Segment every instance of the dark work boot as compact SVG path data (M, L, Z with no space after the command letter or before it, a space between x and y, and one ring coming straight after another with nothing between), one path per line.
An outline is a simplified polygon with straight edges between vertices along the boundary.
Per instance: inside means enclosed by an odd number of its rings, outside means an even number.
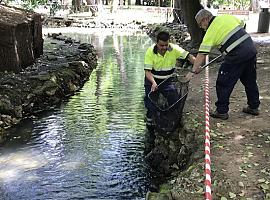
M228 113L221 114L221 112L220 114L217 110L213 112L210 112L210 116L214 118L218 118L223 120L227 120L229 117Z
M258 108L254 109L253 109L248 106L248 107L243 108L242 112L243 111L245 113L250 114L255 116L259 115L259 111Z

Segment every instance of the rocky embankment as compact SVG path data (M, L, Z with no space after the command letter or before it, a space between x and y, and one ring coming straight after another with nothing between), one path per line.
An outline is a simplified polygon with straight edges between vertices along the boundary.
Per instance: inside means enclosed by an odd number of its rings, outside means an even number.
M21 121L24 118L30 117L36 113L53 108L57 105L64 99L73 94L81 88L88 79L92 71L97 65L97 56L94 47L90 44L81 44L68 38L64 38L63 36L54 34L48 37L44 38L44 53L40 58L36 60L34 64L28 67L20 73L10 73L6 72L0 74L0 142L5 139L5 130Z
M101 28L106 29L104 28L117 29L139 29L139 27L144 23L137 21L133 21L128 23L120 22L116 22L112 19L101 20L94 18L68 18L54 17L50 17L44 16L43 19L43 26L46 27L52 27L56 28L61 27L71 27L90 28Z
M153 39L155 39L158 32L162 30L167 31L170 33L172 42L178 44L182 47L186 49L187 49L190 42L190 37L187 28L184 24L175 23L171 23L167 22L169 23L157 24L153 24L141 25L141 29L142 29L147 32L148 35Z
M202 170L202 167L193 168L193 163L203 158L203 151L198 151L198 149L202 147L197 144L202 143L201 138L198 138L197 132L203 132L202 127L197 116L191 113L186 112L184 108L182 119L177 128L172 132L165 133L155 128L152 133L150 130L149 133L146 144L146 160L156 173L155 174L160 177L161 183L160 187L156 191L154 190L148 192L146 198L148 200L153 200L157 199L164 200L177 200L188 199L188 193L192 192L198 195L198 198L202 198L203 188L203 182L198 182L197 186L191 186L191 183L187 177L198 177L198 170ZM151 38L155 39L157 34L161 30L167 30L171 35L173 42L180 45L180 46L194 54L196 53L196 49L192 49L189 45L190 41L189 35L186 27L182 24L167 23L165 24L154 24L143 27ZM177 83L178 83L177 87L180 91L180 88L185 89L184 77L187 73L189 68L191 65L186 62L184 66L179 62L177 65L176 72L178 79ZM185 100L181 103L185 104ZM189 191L189 187L193 188ZM180 172L182 175L178 176ZM191 190L195 187L194 191Z
M261 103L260 110L260 115L255 117L242 112L242 106L246 106L246 96L243 92L243 86L237 83L231 96L230 113L230 118L226 121L211 118L211 159L212 199L253 199L260 200L269 199L269 179L270 175L269 164L269 123L265 123L269 118L269 83L265 80L269 80L269 43L265 43L261 38L262 43L255 42L258 51L257 58L257 72ZM163 178L163 182L157 192L151 191L147 193L146 200L177 200L190 199L195 200L204 199L205 162L204 159L204 119L205 115L204 110L204 91L202 83L204 79L204 74L198 74L189 84L190 91L186 103L183 115L182 127L166 137L157 132L149 154L154 154L154 159L162 158L157 163L151 162L162 169L166 169L165 166L169 166L170 174ZM214 63L210 66L209 74L210 90L209 95L211 104L210 109L215 108L214 102L216 98L215 88L216 75L218 72L219 63ZM185 155L178 149L181 145L186 152L187 157L177 157L175 164L170 164L168 158L178 155ZM169 30L171 34L175 37L182 31L175 32L165 25L160 26ZM263 35L257 34L252 34L253 39L263 37ZM182 158L185 164L182 169L178 163ZM156 26L150 32L155 33ZM219 53L218 51L211 55L215 56ZM182 46L187 49L183 44L179 43ZM169 165L163 165L167 162Z

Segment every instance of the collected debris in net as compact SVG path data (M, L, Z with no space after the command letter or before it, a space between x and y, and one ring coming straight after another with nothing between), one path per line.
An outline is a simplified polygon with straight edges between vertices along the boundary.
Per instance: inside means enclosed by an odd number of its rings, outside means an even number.
M154 121L154 126L153 128L157 131L163 133L169 133L174 131L179 125L181 121L184 106L188 93L188 86L189 82L185 82L181 81L179 76L176 76L166 79L159 84L158 87L162 87L163 84L170 80L175 86L176 90L171 91L169 92L175 93L171 95L175 95L177 96L177 100L173 103L169 104L167 100L158 90L153 92L151 91L148 95L148 97L156 108L156 112L155 112L153 117Z

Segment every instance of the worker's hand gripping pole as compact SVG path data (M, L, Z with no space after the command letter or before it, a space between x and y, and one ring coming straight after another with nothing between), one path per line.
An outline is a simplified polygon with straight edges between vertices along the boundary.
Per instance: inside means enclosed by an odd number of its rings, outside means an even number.
M209 62L199 68L199 72L197 73L199 73L203 70L208 66L214 62L218 59L222 57L222 54L218 56Z

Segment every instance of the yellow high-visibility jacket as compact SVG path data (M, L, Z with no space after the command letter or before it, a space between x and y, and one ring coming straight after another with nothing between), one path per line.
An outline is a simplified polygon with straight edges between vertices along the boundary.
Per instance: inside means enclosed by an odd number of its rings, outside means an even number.
M175 67L177 58L186 59L189 53L185 50L179 46L175 44L169 43L169 46L164 56L154 52L155 44L148 48L145 55L144 69L146 70L150 70L155 78L160 79L165 79L169 77L173 74Z
M245 26L245 22L232 15L226 14L223 15L221 15L214 17L214 18L210 23L210 24L205 34L202 42L199 48L199 53L208 54L211 50L213 48L221 48L222 45L226 43L227 40L239 30Z

